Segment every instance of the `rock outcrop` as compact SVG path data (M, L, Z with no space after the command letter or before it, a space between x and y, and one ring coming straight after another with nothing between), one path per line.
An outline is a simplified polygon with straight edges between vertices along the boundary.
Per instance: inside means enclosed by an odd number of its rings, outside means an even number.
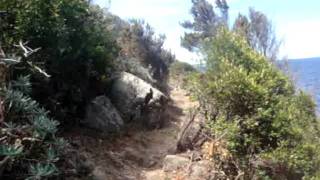
M157 127L162 126L164 119L165 111L168 99L164 94L145 81L134 75L126 72L122 72L114 79L111 90L111 99L116 108L118 109L121 114L123 118L127 123L131 122L140 123L149 127Z
M188 165L190 162L189 158L184 157L176 155L167 155L164 160L163 165L163 171L166 172L172 172L180 170L184 170Z
M213 172L214 170L213 163L207 160L194 161L191 159L182 155L167 155L164 160L162 169L165 174L165 177L168 177L172 179L177 179L200 180L206 180L215 179L212 177L215 177Z
M87 108L86 117L83 121L82 123L88 127L91 128L107 133L116 133L120 131L123 127L124 126L124 122L119 113L117 109L116 109L108 98L104 96L98 96L89 104Z

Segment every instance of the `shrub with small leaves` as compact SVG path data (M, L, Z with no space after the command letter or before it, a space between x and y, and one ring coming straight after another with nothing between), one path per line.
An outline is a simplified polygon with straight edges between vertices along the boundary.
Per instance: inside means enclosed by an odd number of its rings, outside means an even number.
M265 57L254 51L247 43L244 38L237 34L221 28L217 36L206 40L204 51L207 59L207 71L202 75L195 75L190 81L197 91L192 91L199 100L208 120L208 126L214 136L218 136L224 133L228 148L238 160L240 169L245 172L244 179L268 178L275 179L315 179L319 178L320 160L320 138L319 123L315 111L315 104L309 96L302 92L296 91L292 82Z
M104 11L87 0L14 0L1 0L0 7L0 11L5 13L0 15L0 40L4 50L8 52L13 43L22 39L28 39L30 48L42 48L37 53L29 57L32 62L42 68L46 69L46 73L50 74L50 80L42 76L34 69L26 69L22 68L12 69L16 77L16 73L30 74L33 87L32 97L47 109L51 111L53 117L63 123L68 123L73 125L76 119L84 117L85 113L84 109L87 103L96 96L104 93L105 85L105 77L110 77L118 52L118 48L114 39L109 30L110 22L106 18ZM27 79L20 79L21 82Z

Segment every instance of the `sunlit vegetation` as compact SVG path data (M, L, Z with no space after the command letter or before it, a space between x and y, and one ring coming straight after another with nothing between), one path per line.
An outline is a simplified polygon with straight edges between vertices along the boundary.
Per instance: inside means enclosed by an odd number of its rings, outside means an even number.
M243 172L244 179L319 179L320 154L319 149L320 144L319 123L315 111L315 102L304 92L296 91L292 81L270 61L276 57L276 44L275 37L267 34L272 32L269 25L256 27L254 21L258 18L266 19L264 15L250 9L250 22L242 15L238 18L234 29L228 28L225 23L215 25L223 20L225 9L221 8L222 14L211 13L210 28L201 27L206 30L210 29L210 33L203 31L194 34L202 35L195 41L191 40L192 34L186 34L184 44L190 41L189 45L194 45L205 57L207 72L192 75L189 79L189 90L196 97L207 120L207 125L213 137L218 138L223 137L223 141L231 154L233 161L226 172L238 168ZM202 12L213 12L212 7L204 7L205 0L194 1L193 13L195 18L192 28L199 30L197 26L202 17L209 18ZM257 31L266 32L265 37L259 40L259 36L255 35ZM228 177L234 177L238 174L229 172ZM272 52L268 52L262 49L275 50ZM268 37L272 40L263 42ZM220 157L214 157L218 162Z

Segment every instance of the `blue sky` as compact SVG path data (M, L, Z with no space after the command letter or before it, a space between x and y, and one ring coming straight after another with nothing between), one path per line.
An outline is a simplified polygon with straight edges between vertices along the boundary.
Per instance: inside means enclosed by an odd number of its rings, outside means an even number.
M314 0L302 1L300 0L227 0L230 7L230 14L231 20L235 18L239 12L246 14L250 6L258 10L264 12L272 21L275 27L278 38L282 41L282 45L280 49L280 56L285 56L290 59L297 58L315 57L320 56L320 0ZM190 0L111 0L110 11L124 19L129 19L134 18L143 19L151 25L157 33L165 34L167 38L165 43L165 47L172 50L176 55L177 59L191 63L197 63L198 55L190 52L180 46L180 38L184 33L184 29L178 24L186 20L190 20L191 16L189 12L192 5ZM95 0L96 3L102 6L108 6L109 0ZM207 0L210 2L214 2L214 0Z

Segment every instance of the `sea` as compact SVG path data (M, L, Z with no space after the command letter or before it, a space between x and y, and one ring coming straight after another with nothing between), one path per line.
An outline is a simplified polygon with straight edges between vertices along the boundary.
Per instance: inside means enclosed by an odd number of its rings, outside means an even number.
M311 95L314 99L318 105L317 110L319 114L320 110L320 57L316 57L314 58L297 59L289 60L288 59L287 64L289 75L293 80L296 85L296 87L305 91Z

